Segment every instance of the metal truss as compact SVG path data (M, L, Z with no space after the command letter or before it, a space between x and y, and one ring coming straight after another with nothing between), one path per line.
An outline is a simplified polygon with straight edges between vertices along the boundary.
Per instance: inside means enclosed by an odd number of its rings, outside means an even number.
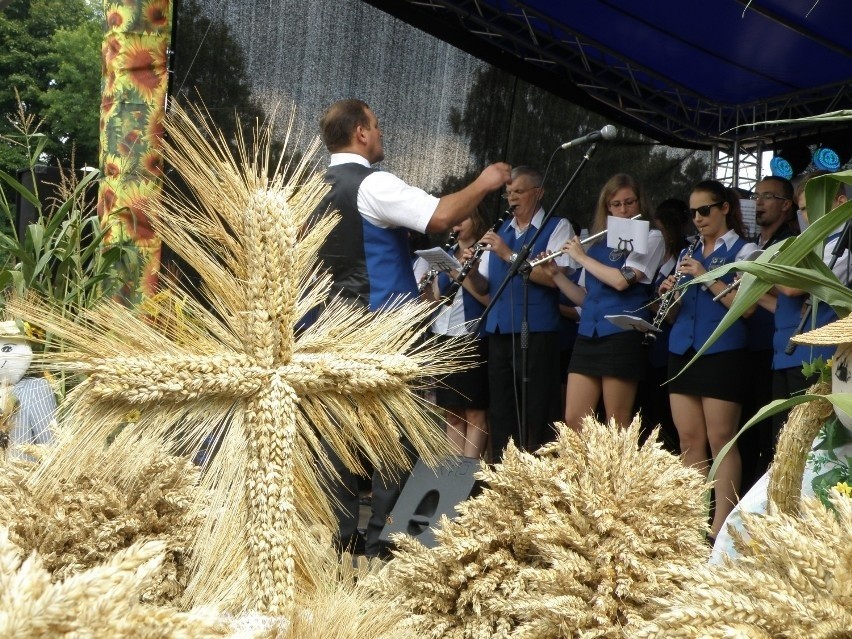
M428 31L417 19L422 19L433 26L431 33L448 39L435 25L469 34L497 54L507 54L541 71L537 84L570 99L579 90L598 103L603 113L617 115L623 124L668 144L698 148L711 148L718 144L729 145L736 141L742 150L801 136L803 127L790 128L778 125L753 125L758 122L813 116L852 105L852 86L848 83L799 91L765 102L737 105L714 102L631 60L535 10L520 0L512 0L499 7L491 0L367 0L373 4Z
M762 158L764 147L759 141L755 144L744 147L739 142L735 141L731 143L718 143L713 146L711 161L711 175L723 184L752 192L762 177Z

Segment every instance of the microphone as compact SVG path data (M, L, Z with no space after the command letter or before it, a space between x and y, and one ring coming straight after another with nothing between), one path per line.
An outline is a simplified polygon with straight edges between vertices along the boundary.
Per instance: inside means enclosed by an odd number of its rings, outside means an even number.
M615 138L618 130L613 125L607 124L599 131L593 131L583 136L562 144L560 148L564 150L576 145L601 140L611 140Z

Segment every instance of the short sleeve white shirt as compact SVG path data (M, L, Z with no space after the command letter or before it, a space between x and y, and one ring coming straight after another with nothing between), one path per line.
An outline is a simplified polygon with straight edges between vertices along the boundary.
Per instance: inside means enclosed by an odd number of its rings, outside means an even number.
M426 228L438 204L439 199L416 187L412 187L396 176L388 172L379 170L369 175L362 181L357 194L357 207L363 218L380 228L404 227L422 233L426 233ZM353 162L369 168L369 161L361 155L350 153L332 153L329 167Z

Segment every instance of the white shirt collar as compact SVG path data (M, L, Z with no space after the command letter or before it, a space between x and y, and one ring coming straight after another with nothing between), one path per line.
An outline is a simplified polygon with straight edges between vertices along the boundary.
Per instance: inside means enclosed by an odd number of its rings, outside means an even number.
M343 152L338 153L332 153L330 159L329 166L334 166L347 163L356 163L366 167L371 167L371 165L367 158L355 153Z
M727 249L730 250L734 244L740 237L735 230L731 229L716 240L713 248L715 252L715 250L719 248L721 242L723 242ZM704 243L702 238L702 245Z
M545 213L542 207L540 207L531 219L530 224L531 226L535 226L537 228L541 228L542 221L545 215ZM515 230L517 234L518 233L522 232L518 225L515 217L512 217L510 224Z

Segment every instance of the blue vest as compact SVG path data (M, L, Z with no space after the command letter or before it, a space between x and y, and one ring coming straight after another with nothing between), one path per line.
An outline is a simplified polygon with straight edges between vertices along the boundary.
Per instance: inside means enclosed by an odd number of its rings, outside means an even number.
M836 346L820 346L799 344L792 354L788 355L784 352L792 336L800 324L802 309L809 296L805 295L792 297L779 293L777 299L774 327L773 342L773 370L779 370L801 367L804 362L809 362L821 356L826 362L834 353ZM825 302L818 302L816 317L816 328L821 327L837 319L836 313ZM803 331L811 330L811 317L807 318ZM839 239L840 232L827 237L827 241Z
M720 302L713 302L714 294L698 285L687 287L681 298L681 307L671 331L669 343L669 352L682 355L690 348L697 350L702 346L721 321L728 309ZM746 348L748 344L748 336L744 321L740 318L721 335L705 353L709 354ZM692 256L708 271L736 260L736 256L746 243L744 239L738 238L730 249L723 245L706 258L702 257L703 242ZM733 281L734 273L730 273L718 279L728 284ZM681 284L690 281L691 275L681 279Z
M486 319L486 333L520 333L523 310L523 278L516 275L503 291ZM528 291L528 323L530 332L555 332L559 330L558 289L537 284L530 281ZM508 271L509 264L495 255L490 256L488 269L489 293L493 297ZM515 229L507 221L498 232L503 240L513 252L517 252L536 231L532 223L518 239L515 235ZM559 222L559 218L550 218L529 254L533 256L546 250L547 243Z
M650 309L640 307L648 305L650 292L648 285L634 284L622 292L601 281L587 270L585 274L586 296L583 303L578 334L588 337L602 337L626 331L606 319L606 315L627 313L650 321ZM604 265L619 269L625 265L629 254L607 246L605 241L594 243L587 251L587 255Z
M462 298L465 322L471 322L480 318L485 308L486 307L463 287L461 287L456 294ZM452 281L447 273L441 272L438 276L438 286L440 295L443 296L447 293L452 283ZM477 333L480 335L485 331L480 323ZM443 307L438 309L441 313Z
M348 163L330 167L325 175L332 188L312 215L323 216L335 210L340 213L341 219L319 251L319 256L332 275L331 296L337 295L358 301L374 311L387 307L391 301L415 299L419 296L416 280L410 266L410 251L408 241L408 230L404 228L379 228L363 218L357 208L357 196L361 181L376 170L356 163Z

